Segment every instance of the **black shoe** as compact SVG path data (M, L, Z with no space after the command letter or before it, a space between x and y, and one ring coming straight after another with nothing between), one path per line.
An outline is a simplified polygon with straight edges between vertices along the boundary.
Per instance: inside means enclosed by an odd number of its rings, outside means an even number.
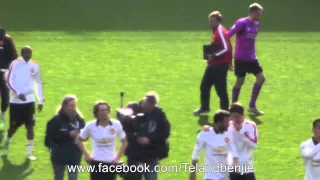
M196 109L193 113L195 116L208 115L210 113L210 109L205 109L200 108Z

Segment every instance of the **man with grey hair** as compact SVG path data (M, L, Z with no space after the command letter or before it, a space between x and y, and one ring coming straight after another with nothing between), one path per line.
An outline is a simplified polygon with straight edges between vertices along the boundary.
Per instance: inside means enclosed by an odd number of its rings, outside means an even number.
M145 164L150 170L154 170L154 169L161 159L168 157L168 153L169 149L168 139L170 135L170 124L163 109L158 106L159 98L157 94L153 92L149 92L142 99L139 104L139 111L143 114L137 117L139 119L135 119L134 133L128 134L128 147L125 154L126 154L129 166L137 166ZM130 172L125 175L124 180L141 180L143 175L146 180L157 180L157 172L153 171L151 172Z

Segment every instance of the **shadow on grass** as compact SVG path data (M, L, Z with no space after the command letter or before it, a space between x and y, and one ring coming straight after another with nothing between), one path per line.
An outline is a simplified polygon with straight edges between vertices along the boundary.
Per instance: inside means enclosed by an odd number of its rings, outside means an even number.
M256 123L256 125L259 125L264 123L257 117L261 116L262 115L250 114L249 115L250 119Z
M12 164L6 155L1 155L0 157L2 161L2 167L0 170L0 179L3 180L23 180L27 177L33 173L33 169L28 170L28 169L30 165L30 160L26 159L25 159L24 163L20 164ZM2 131L4 130L0 131L0 144L2 144L2 141L6 131ZM0 150L2 154L2 147L0 147Z
M7 180L23 180L33 173L33 169L28 170L28 169L30 165L30 160L26 159L24 163L20 164L21 165L12 164L7 157L8 156L1 156L3 166L0 170L0 179Z

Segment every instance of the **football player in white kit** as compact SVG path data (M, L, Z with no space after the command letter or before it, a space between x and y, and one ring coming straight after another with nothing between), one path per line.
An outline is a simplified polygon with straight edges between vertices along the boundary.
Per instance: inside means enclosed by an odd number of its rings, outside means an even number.
M230 180L255 180L254 166L253 159L253 150L257 148L258 136L258 131L255 123L246 119L244 112L244 108L241 104L236 102L231 105L229 109L230 115L230 121L228 129L228 133L230 133L232 137L233 141L238 157L237 166L230 170ZM228 162L229 166L234 164L232 154L229 153L228 158ZM210 127L210 126L203 126L203 131L208 132Z
M229 111L221 110L216 112L213 118L214 120L214 125L207 131L201 131L198 136L197 139L192 156L192 163L193 167L201 168L190 173L190 180L196 180L196 172L200 171L205 173L203 178L206 180L229 180L228 165L228 155L230 151L234 158L234 162L236 166L238 160L238 156L234 145L233 140L228 132L228 125L230 117ZM205 164L202 168L197 164L200 157L200 153L202 149L205 149Z
M254 160L253 151L257 148L258 144L258 130L256 124L252 121L247 120L245 117L244 108L241 104L236 102L231 105L229 109L231 122L228 128L228 132L232 134L234 145L235 145L239 160L239 166L235 170L235 171L230 173L230 180L254 180L256 179L254 171ZM229 154L229 165L232 164L232 159Z
M301 143L300 150L301 148L301 154L304 159L305 175L304 180L320 180L320 119L317 119L313 121L313 133L314 133L313 137Z

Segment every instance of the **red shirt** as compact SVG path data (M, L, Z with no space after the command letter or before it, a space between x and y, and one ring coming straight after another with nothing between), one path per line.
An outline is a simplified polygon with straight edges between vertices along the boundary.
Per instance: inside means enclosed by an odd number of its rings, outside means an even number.
M212 30L213 34L212 36L212 40L211 44L213 44L217 45L221 47L221 50L219 50L213 54L212 55L215 60L211 61L208 61L208 65L213 66L219 64L232 64L232 57L233 59L232 50L232 46L230 40L227 35L227 33L228 31L220 24L217 28Z

